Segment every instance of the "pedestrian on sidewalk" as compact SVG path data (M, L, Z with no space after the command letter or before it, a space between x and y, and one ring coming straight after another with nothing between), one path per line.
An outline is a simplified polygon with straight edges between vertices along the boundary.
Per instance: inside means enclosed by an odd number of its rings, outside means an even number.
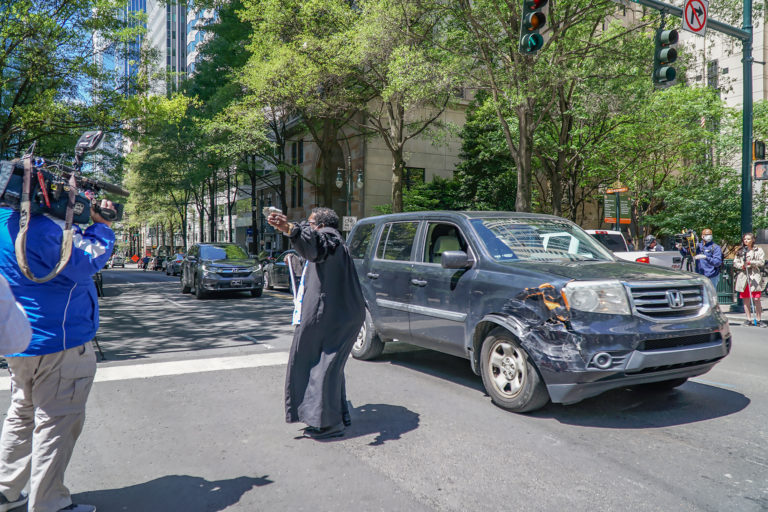
M308 425L304 430L304 436L316 439L324 439L343 435L345 427L351 424L345 389L344 368L365 317L365 305L355 266L339 231L339 217L330 208L314 208L307 222L290 223L282 213L271 213L268 219L269 224L289 236L293 247L301 257L305 259L296 295L293 323L296 327L288 361L285 392L286 418L287 423L302 422Z
M713 233L711 229L707 228L702 230L700 242L696 244L693 255L689 254L689 248L683 247L681 243L677 243L676 247L684 258L691 257L695 260L695 272L709 278L716 290L720 277L720 270L723 260L723 256L721 247L713 241Z
M115 236L108 222L92 209L91 214L94 223L85 230L73 225L75 241L69 259L59 274L47 282L38 283L26 278L17 261L14 244L19 232L19 212L2 206L0 210L0 273L6 278L15 297L26 311L32 330L32 340L26 350L6 356L11 376L11 401L0 436L0 512L9 511L28 503L27 512L95 512L95 506L73 504L70 493L64 483L64 475L85 420L85 406L96 373L96 357L90 341L95 337L99 321L96 291L92 277L105 265L114 248ZM47 275L60 259L60 249L64 236L64 223L42 215L33 214L29 218L26 247L29 269L36 276ZM101 209L115 209L110 201L102 200ZM29 485L28 496L21 491Z
M745 325L753 325L751 307L753 307L757 326L766 327L761 320L762 312L761 299L762 269L765 263L765 256L763 250L755 244L754 234L750 232L743 235L742 244L734 259L733 266L738 272L735 283L735 290L740 293L739 297L743 300L746 317Z

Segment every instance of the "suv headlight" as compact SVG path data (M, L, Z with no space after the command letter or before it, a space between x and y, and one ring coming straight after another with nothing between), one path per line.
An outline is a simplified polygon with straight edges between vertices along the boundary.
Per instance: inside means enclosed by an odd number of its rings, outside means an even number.
M259 264L256 265L248 268L247 267L246 271L253 273L261 270L261 265Z
M618 281L597 281L581 282L575 281L567 284L563 289L570 308L577 310L595 313L629 315L631 310L624 286Z

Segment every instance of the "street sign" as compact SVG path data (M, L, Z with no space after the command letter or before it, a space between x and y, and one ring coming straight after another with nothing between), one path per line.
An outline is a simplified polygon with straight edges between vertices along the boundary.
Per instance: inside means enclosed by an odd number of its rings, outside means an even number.
M759 160L754 162L754 180L768 180L768 160Z
M135 264L139 259L139 258L135 253L131 258L131 259Z
M253 243L253 236L250 236L250 235L246 237L246 243Z
M246 230L246 234L249 235L253 235L253 229L251 228L247 228Z
M708 7L708 0L686 0L683 8L682 27L685 30L698 35L704 36L706 31L706 27Z
M620 193L624 192L628 192L628 188L626 187L622 187L618 188L611 188L606 190L606 193L609 194Z
M618 193L615 197L612 192L604 195L604 223L621 224L631 224L631 205L629 195Z
M343 231L347 232L352 230L357 221L357 217L355 216L345 216L343 217L342 226L342 231Z

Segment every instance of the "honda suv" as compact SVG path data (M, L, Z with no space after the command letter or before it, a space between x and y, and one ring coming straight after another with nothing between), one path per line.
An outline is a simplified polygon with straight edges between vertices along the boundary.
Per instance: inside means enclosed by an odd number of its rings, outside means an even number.
M366 319L352 353L358 360L378 357L386 341L399 340L468 359L495 404L515 412L533 411L551 402L571 404L614 388L629 386L672 388L708 371L730 352L731 336L726 318L717 304L716 293L709 280L701 276L617 259L611 252L570 221L553 216L502 212L419 212L370 217L357 222L347 242L356 265L367 306Z
M243 247L231 243L213 243L209 244L196 244L191 247L184 258L181 265L181 293L194 293L198 299L205 299L215 292L230 291L249 291L253 297L261 297L263 289L263 277L261 267L257 261L248 259L248 254Z

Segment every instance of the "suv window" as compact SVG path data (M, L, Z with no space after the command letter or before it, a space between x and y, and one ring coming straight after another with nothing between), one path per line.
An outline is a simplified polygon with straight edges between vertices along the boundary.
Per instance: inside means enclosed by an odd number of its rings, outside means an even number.
M202 259L210 260L223 259L248 259L248 253L242 248L233 244L225 244L227 245L215 246L201 246Z
M419 222L400 222L398 223L389 223L384 226L377 250L377 259L408 261L410 260L414 239Z
M348 243L349 250L350 254L353 259L360 259L364 258L371 241L375 225L373 224L367 224L358 227L354 232Z
M428 230L423 262L441 264L442 253L446 251L467 251L467 243L456 226L449 224L430 223Z
M615 252L627 252L627 247L623 238L620 234L595 233L591 235L609 249Z

